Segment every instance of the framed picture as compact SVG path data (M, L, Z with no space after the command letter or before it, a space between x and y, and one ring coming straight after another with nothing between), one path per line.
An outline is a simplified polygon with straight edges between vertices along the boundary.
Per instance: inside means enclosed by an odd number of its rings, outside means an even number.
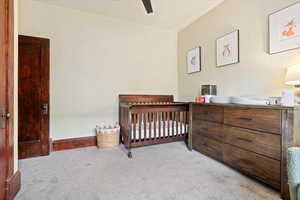
M201 47L196 47L198 48L194 48L188 51L187 56L187 73L191 73L200 72L201 70Z
M237 30L227 34L216 40L216 59L217 67L220 67L237 63L239 63L239 30Z
M300 48L300 2L286 8L285 8L270 15L269 16L269 54L273 54L286 51L293 49Z

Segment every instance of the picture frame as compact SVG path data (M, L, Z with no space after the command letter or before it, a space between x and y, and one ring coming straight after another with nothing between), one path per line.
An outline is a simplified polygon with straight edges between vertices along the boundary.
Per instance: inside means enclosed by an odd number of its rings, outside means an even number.
M190 49L187 54L187 73L189 74L199 72L201 71L201 61L202 63L201 56L201 47L195 47L197 48Z
M273 13L269 15L269 54L274 54L283 52L300 48L300 1L294 4Z
M235 30L235 31L228 33L221 37L216 40L216 65L217 67L221 67L229 65L236 64L240 62L240 58L239 35L239 30Z

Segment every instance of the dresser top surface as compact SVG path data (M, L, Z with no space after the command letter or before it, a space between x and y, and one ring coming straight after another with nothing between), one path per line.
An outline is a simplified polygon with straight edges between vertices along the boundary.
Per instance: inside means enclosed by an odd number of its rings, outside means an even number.
M265 109L288 110L299 110L300 108L300 106L290 107L285 106L271 105L249 105L235 104L231 104L207 103L202 103L192 102L190 103L195 105L212 106L217 106L228 107L245 108L252 108L261 109Z

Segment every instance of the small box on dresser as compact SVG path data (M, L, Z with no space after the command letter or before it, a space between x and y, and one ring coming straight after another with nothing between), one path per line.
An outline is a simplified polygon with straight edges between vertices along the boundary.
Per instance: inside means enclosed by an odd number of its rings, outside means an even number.
M287 183L286 156L288 147L299 145L300 125L300 110L296 107L235 105L231 104L208 104L190 103L190 115L189 148L222 162L238 170L243 173L259 180L280 191L282 199L289 200L289 191Z

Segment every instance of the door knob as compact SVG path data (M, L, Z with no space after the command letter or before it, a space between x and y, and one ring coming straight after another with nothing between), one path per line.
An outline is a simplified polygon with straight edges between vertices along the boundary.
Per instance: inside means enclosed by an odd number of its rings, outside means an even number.
M10 113L2 113L1 116L3 119L9 119L11 117Z
M10 118L11 117L10 113L6 113L2 111L4 110L0 110L0 129L4 129L6 126L6 120Z

